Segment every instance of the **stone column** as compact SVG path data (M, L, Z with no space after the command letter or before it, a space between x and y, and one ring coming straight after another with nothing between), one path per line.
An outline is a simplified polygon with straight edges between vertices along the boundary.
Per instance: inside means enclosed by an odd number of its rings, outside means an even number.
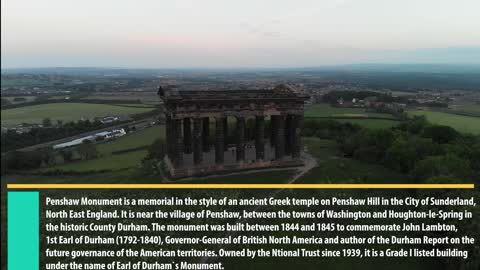
M301 154L302 145L301 138L301 134L303 123L303 115L294 115L293 120L294 118L294 124L293 143L293 148L292 157L295 158L299 158Z
M236 128L236 160L239 161L244 161L245 159L245 118L243 117L237 117Z
M229 142L229 138L228 133L229 135L228 124L228 117L225 117L223 121L224 121L224 146L226 150L227 147Z
M202 119L198 118L194 118L193 121L193 154L194 164L196 165L201 163L203 158L202 145Z
M269 134L270 140L269 139L271 147L274 147L275 145L275 136L277 127L276 126L276 116L272 115L273 116L270 116Z
M255 142L256 156L256 160L264 160L265 158L264 141L265 125L264 116L256 116L255 123Z
M189 118L184 118L183 121L183 128L184 146L184 152L188 154L192 153L192 138L191 123L191 119Z
M165 120L165 135L166 145L167 155L170 160L172 160L172 140L171 142L172 137L171 132L172 134L172 122L171 117L167 114L166 113Z
M182 120L180 119L175 119L174 118L173 123L174 136L172 141L174 141L174 148L173 152L174 160L174 167L178 168L182 166L183 162L183 147L184 145L182 135Z
M216 164L223 164L224 160L224 148L225 144L224 139L224 117L217 117L216 120L216 124L215 145L215 160Z
M292 115L288 115L286 116L285 125L285 154L287 155L291 155L293 150L293 142L294 134L293 117Z
M250 117L248 117L247 119L246 117L246 121L245 136L246 140L249 141L255 138L255 120Z
M274 117L274 121L276 129L275 130L275 159L281 159L284 157L285 151L285 120L284 116L279 115Z
M203 118L202 119L202 132L203 150L204 152L208 152L210 148L209 142L210 134L210 124L209 117L205 117Z

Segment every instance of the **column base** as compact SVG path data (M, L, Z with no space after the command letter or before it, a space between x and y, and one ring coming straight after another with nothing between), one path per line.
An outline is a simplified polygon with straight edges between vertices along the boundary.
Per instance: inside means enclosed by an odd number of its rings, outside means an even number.
M299 158L286 157L281 160L275 160L273 157L273 153L270 152L269 159L261 160L255 160L254 152L255 148L250 148L250 158L239 162L235 160L235 152L231 150L225 150L226 162L222 164L215 164L214 159L214 152L210 151L205 157L205 158L201 164L193 164L193 154L183 156L185 157L185 162L182 167L176 167L167 156L164 161L164 172L172 179L178 179L188 177L205 176L219 174L226 174L244 171L274 168L285 168L303 166L305 162Z
M179 179L187 177L198 177L211 175L216 174L227 174L244 171L263 169L276 168L282 168L299 167L304 165L303 160L291 160L287 161L258 161L251 163L247 163L231 165L198 166L190 168L173 168L167 164L165 169L171 179Z

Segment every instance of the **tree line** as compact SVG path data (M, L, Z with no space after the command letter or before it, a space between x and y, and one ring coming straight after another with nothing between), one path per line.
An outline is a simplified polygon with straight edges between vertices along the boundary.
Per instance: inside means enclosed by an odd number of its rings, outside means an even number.
M371 163L380 164L409 176L412 181L416 183L458 182L476 180L480 175L480 136L459 133L453 128L446 126L431 124L423 117L415 117L391 129L366 129L354 124L336 122L332 120L322 121L306 120L303 132L304 136L313 136L326 139L335 139L339 144L344 156Z
M97 158L99 154L94 143L86 139L82 144L72 148L67 148L56 150L50 147L44 147L29 151L14 151L2 154L2 175L7 173L9 171L16 171L37 169L43 167L52 166L61 163L69 163L78 160L88 160Z

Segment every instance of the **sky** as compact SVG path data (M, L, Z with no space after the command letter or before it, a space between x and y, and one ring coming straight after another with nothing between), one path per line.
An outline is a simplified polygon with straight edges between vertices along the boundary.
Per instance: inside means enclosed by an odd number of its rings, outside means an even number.
M480 0L474 0L41 0L1 0L1 58L2 68L36 67L77 67L178 68L293 67L303 67L365 63L431 63L480 64Z

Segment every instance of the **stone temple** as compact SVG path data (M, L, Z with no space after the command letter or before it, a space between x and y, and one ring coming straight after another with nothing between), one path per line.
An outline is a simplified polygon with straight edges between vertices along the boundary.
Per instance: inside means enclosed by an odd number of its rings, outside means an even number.
M165 164L166 170L172 178L177 178L273 167L287 167L304 165L301 156L302 147L301 138L301 127L303 122L304 104L307 97L296 92L284 85L280 85L272 89L262 90L212 90L202 91L180 90L172 86L159 88L158 94L163 101L166 125L166 149Z

